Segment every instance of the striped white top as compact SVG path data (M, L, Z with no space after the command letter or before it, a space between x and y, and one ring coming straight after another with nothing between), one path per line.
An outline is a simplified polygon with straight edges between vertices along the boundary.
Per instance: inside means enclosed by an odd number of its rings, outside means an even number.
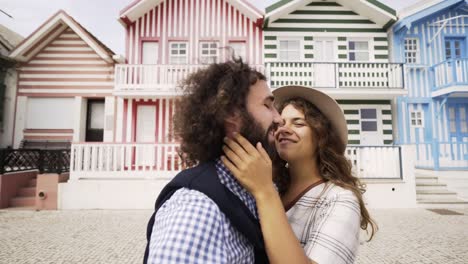
M332 183L328 182L317 185L304 194L287 212L288 219L296 236L297 236L307 255L310 259L320 264L324 264L331 263L335 264L346 263L353 263L356 256L359 243L360 223L360 209L358 201L354 194L350 191L335 185Z

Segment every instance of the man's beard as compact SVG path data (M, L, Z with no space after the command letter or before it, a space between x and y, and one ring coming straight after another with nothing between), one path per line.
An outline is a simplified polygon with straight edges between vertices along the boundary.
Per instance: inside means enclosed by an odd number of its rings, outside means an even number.
M266 131L262 127L251 115L249 112L244 115L242 127L240 132L242 136L243 136L255 147L258 142L262 142L261 143L263 147L272 159L276 154L276 150L274 142L272 143L269 142L269 132L277 130L278 124L272 123Z

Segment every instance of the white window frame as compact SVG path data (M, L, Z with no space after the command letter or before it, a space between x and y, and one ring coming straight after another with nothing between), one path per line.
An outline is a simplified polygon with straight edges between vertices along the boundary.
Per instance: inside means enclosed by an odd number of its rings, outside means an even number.
M350 38L347 42L347 49L348 61L357 62L371 62L374 60L373 43L371 39L367 38ZM355 50L357 49L351 50L350 47L350 43L353 42L367 42L367 48L368 60L351 60L351 54L352 52L356 53L359 52L361 53L366 51L364 50Z
M278 44L277 42L278 52L278 60L287 62L288 61L302 61L303 59L303 55L304 51L302 38L286 37L280 37L282 38L278 38ZM299 42L298 57L298 59L294 59L292 60L288 58L283 58L282 56L282 52L288 52L292 51L294 52L296 50L282 49L281 48L281 41L295 41Z
M236 59L240 57L243 61L246 61L247 51L247 46L246 41L230 41L228 47L229 45L230 50L229 55L230 57L226 59L230 60L232 59L232 55L234 55L234 59L235 57ZM239 52L239 50L233 47L237 45L238 44L243 45L243 52Z
M404 41L404 54L405 62L409 64L416 64L420 63L420 53L419 44L419 40L420 39L411 37L409 38L405 38ZM409 43L409 42L413 42L414 43Z
M424 126L424 112L421 110L412 110L414 111L410 111L409 117L410 121L410 126L414 128L423 128Z
M173 65L182 64L187 64L188 62L188 42L180 41L173 41L169 42L169 64L175 64ZM180 54L180 53L184 48L181 47L182 44L185 44L185 50L185 54ZM176 54L172 54L172 53L174 49L178 53ZM173 44L178 46L173 48ZM184 58L181 61L180 58Z
M212 63L216 62L215 63L219 62L220 51L219 50L219 42L217 41L200 41L200 51L199 58L201 63L208 63L208 64ZM204 49L205 50L208 50L208 54L203 54ZM203 47L204 44L208 44L208 47ZM212 44L216 44L216 47L211 47ZM215 55L211 54L212 51L215 51ZM215 57L215 59L214 60L211 58Z

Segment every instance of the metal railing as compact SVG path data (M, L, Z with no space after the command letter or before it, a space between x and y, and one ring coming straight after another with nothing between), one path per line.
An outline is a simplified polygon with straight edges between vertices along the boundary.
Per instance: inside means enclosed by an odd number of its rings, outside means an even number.
M50 150L28 149L0 149L0 174L23 171L30 170L39 170L40 173L59 173L68 172L70 167L70 149Z

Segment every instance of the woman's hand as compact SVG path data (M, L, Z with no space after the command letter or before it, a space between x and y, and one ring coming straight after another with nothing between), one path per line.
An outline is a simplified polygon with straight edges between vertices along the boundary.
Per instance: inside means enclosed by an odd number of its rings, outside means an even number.
M260 142L255 147L240 134L235 134L232 139L228 138L224 139L225 144L223 148L225 155L220 158L225 165L233 174L236 178L256 199L260 196L272 191L276 192L272 180L272 163L270 158Z

